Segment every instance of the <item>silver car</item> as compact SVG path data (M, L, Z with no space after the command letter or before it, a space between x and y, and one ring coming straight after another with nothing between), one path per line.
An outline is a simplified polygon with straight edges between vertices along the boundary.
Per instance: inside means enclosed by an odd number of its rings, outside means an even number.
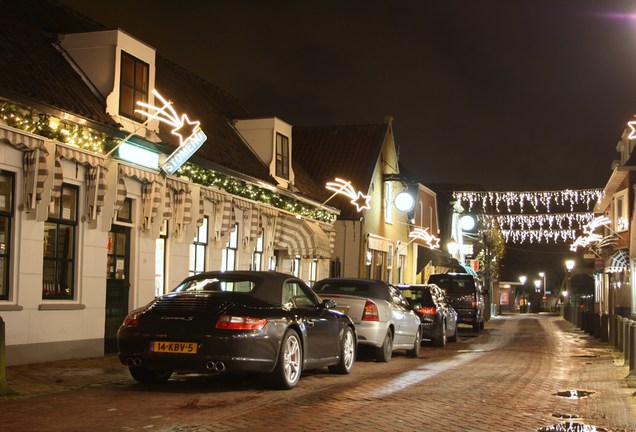
M380 281L368 279L354 278L329 278L316 282L313 287L314 292L324 299L332 299L336 301L335 310L339 310L349 316L355 324L359 345L366 345L375 348L376 360L382 362L388 362L394 350L405 349L410 356L419 357L422 336L420 326L420 319L411 308L407 300L396 286Z

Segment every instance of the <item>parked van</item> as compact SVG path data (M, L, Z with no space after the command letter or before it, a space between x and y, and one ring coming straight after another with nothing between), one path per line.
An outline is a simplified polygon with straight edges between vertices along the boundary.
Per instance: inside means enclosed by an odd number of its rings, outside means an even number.
M483 329L484 325L484 316L485 304L481 284L478 279L469 274L463 273L447 273L445 274L433 274L429 276L428 283L437 285L445 291L449 299L451 304L458 314L457 322L461 324L466 324L471 325L474 331L479 331Z

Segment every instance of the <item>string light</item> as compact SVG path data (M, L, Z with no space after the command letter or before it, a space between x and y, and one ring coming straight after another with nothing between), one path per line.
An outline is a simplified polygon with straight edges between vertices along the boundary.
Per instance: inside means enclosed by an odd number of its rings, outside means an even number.
M512 229L516 228L524 230L539 228L540 229L573 229L581 227L590 222L594 217L594 213L556 213L552 214L518 214L498 215L494 216L500 226L505 229Z
M476 203L481 203L482 208L492 208L494 213L501 213L500 205L505 204L508 212L512 212L513 207L519 206L522 214L526 204L531 205L536 213L539 211L539 206L543 205L549 214L551 205L565 206L569 205L571 211L574 211L575 206L586 205L586 210L590 211L603 198L603 191L600 189L590 189L572 190L568 189L559 191L526 191L518 192L502 191L498 192L490 191L457 191L453 192L453 198L462 202L468 202L468 209L471 210Z
M500 230L506 242L523 243L527 241L530 243L539 243L560 242L567 242L576 239L576 230Z

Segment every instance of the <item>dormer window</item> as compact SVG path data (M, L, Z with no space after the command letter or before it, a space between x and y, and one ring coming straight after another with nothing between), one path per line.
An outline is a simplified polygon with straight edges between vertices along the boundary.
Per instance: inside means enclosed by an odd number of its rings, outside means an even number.
M145 122L145 117L135 112L137 106L137 102L147 102L149 90L149 65L142 61L122 51L120 83L120 104L119 111L120 115L142 122Z
M279 133L276 133L276 176L289 180L289 138Z

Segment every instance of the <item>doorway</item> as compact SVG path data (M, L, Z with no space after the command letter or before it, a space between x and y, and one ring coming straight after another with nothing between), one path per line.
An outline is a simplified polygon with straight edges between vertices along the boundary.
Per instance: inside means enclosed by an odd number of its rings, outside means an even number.
M129 311L129 290L130 286L129 279L130 234L131 229L127 227L113 224L111 230L108 234L107 245L107 273L105 319L104 352L110 354L117 352L117 331Z

